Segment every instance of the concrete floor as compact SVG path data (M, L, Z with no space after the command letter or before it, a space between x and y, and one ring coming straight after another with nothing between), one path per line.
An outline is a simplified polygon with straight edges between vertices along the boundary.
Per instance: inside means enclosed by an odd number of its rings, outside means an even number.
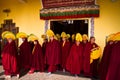
M17 76L13 76L10 80L100 80L98 79L92 79L84 77L82 75L78 77L73 76L69 73L67 72L63 73L62 71L58 71L48 76L46 72L40 73L41 72L36 72L32 74L22 73L22 76L18 79L15 77ZM0 80L5 80L4 77L4 71L1 65L0 68Z

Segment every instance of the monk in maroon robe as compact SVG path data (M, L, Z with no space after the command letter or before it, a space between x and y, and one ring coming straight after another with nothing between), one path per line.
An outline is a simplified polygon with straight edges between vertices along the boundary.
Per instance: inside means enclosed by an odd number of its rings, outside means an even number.
M83 48L81 43L79 42L77 42L74 44L73 45L71 48L69 56L67 61L66 68L71 74L75 74L76 77L79 73L80 75L80 73L82 69L82 50Z
M84 52L85 47L88 42L87 39L86 41L82 41L83 50Z
M30 48L31 52L32 53L34 47L34 43L31 41L28 42L30 45L31 50Z
M42 46L42 51L44 59L45 59L46 47L48 43L48 40L46 39L44 39ZM46 70L48 66L44 63L44 69Z
M46 49L46 46L48 42L47 38L46 40L45 38L44 41L42 45L42 48L43 56L45 56L46 51L45 53Z
M44 70L44 63L42 50L41 46L37 40L35 40L34 43L34 47L32 53L31 66L31 71L30 69L29 73L32 73L37 70L38 71L43 72Z
M54 36L50 36L50 40L47 45L46 47L45 60L45 64L49 65L48 66L48 74L51 74L51 72L55 72L57 68L58 65L61 64L61 59L60 48L60 44L56 39L55 41Z
M100 64L100 71L99 69L100 76L100 80L106 80L106 76L108 69L110 61L111 53L112 53L112 49L114 44L113 45L113 41L109 41L106 45L104 49L102 58Z
M66 62L69 55L70 50L71 46L70 42L68 41L67 41L66 37L63 37L62 39L63 41L61 43L61 48L62 52L61 50L62 54L62 64L61 65L63 69L63 72L65 72L66 66Z
M27 42L27 38L23 38L22 41L23 39L23 43L21 44L19 48L20 53L19 57L20 55L20 64L22 69L29 69L30 68L31 56L32 55L31 51L31 47L28 41Z
M86 45L88 42L87 38L82 40L83 53L84 53ZM82 54L82 65L85 63L83 62L84 60L84 54ZM83 65L82 67L82 73L83 71Z
M82 40L83 52L84 52L85 47L88 42L88 36L85 34L82 35Z
M104 80L120 80L120 41L116 41L113 47L110 59L108 70L106 77L106 79Z
M12 75L17 75L18 73L18 66L17 59L18 55L17 52L17 48L14 40L10 39L8 39L8 41L4 47L2 53L2 61L3 67L5 71L5 75L10 77Z
M84 75L86 76L90 76L88 77L92 76L92 75L97 73L98 69L97 70L98 66L97 68L98 64L98 60L94 60L92 64L90 64L90 55L91 51L97 48L98 47L96 43L95 44L95 39L96 38L92 37L90 38L90 42L87 43L85 47L84 54L83 52L84 58L83 65Z

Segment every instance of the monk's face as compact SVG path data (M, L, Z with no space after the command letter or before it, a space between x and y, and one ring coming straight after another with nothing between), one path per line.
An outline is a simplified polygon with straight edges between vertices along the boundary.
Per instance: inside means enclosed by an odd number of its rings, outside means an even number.
M110 45L114 43L115 42L111 41L109 43Z
M25 40L25 38L22 38L23 43Z
M44 42L47 42L49 40L45 39L44 38Z
M76 41L76 45L79 46L80 42L78 41Z
M83 43L87 43L87 40L83 40Z
M66 41L66 37L63 37L62 40L65 41Z
M95 38L91 38L90 42L93 43L95 43Z
M8 43L11 43L12 41L11 37L10 39L7 39Z
M54 38L52 35L50 38L51 42Z
M38 42L34 41L34 45L38 44L36 43Z

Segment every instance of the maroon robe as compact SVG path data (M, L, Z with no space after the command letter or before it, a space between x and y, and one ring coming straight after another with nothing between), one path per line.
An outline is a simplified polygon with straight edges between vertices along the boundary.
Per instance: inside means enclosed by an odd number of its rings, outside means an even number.
M30 66L31 58L31 54L32 56L31 50L31 46L27 40L27 39L20 45L19 50L20 48L19 52L20 50L20 56L19 54L20 58L20 64L21 68L29 69L31 65Z
M83 53L85 50L86 44L89 42L87 41L86 43L82 42L83 49Z
M31 67L33 70L45 71L44 70L44 63L42 50L41 46L37 40L37 44L35 45L34 46L32 54Z
M111 55L113 46L115 44L110 44L108 43L105 47L104 49L102 58L100 64L100 71L99 69L100 76L100 80L106 80L106 76L108 69Z
M115 44L113 47L112 51L109 65L107 74L106 79L107 80L120 80L120 41L119 41L116 43Z
M94 71L97 72L97 64L98 66L97 61L99 60L96 61L95 59L91 65L90 62L90 54L92 49L98 46L96 45L98 44L93 43L92 45L90 42L88 42L85 47L84 54L83 52L84 55L83 68L85 76L92 76L92 73L94 73Z
M45 53L46 49L46 46L48 42L43 42L42 47L43 56L45 56L45 55L46 51Z
M61 44L61 48L62 52L61 50L62 54L61 53L62 56L62 64L61 65L64 70L66 67L66 62L69 55L70 50L71 46L70 42L68 41L66 41L63 47L63 41Z
M14 75L18 74L18 69L17 56L18 58L16 43L15 45L15 41L10 42L12 43L7 43L3 49L2 54L2 61L3 67L5 71L5 75Z
M76 44L73 44L73 46L71 48L69 56L67 60L66 67L67 70L70 71L71 74L80 74L82 67L82 52L83 48L81 44L80 43L78 47Z
M61 59L60 48L60 44L57 40L53 39L55 40L48 42L47 46L46 47L45 60L45 64L49 65L48 70L49 72L53 72L56 71L56 68L58 64L61 64ZM54 68L53 70L51 69Z
M84 61L83 63L84 59L84 53L86 45L88 42L84 43L82 42L83 51L82 58L82 66L83 64L84 66ZM82 72L83 70L83 66L82 67Z
M27 42L30 44L31 50L30 48L31 52L31 54L34 47L34 43L31 41Z

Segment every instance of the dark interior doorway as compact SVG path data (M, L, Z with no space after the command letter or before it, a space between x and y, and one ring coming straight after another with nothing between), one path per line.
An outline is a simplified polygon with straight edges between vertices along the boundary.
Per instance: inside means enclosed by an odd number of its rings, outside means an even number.
M88 20L87 19L85 20L67 20L55 21L51 21L50 24L50 29L54 31L55 34L58 34L56 33L61 34L61 32L64 32L62 31L66 32L66 33L71 35L74 34L78 33L78 32L82 34L88 34Z

